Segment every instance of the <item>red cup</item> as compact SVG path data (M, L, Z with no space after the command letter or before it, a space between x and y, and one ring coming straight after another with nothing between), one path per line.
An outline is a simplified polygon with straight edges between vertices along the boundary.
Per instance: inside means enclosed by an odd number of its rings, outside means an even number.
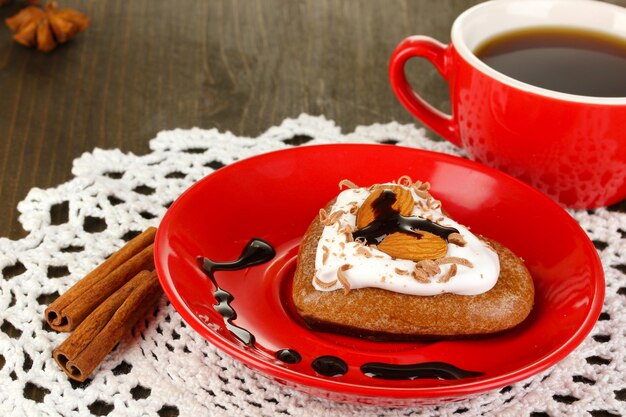
M626 8L605 3L583 0L501 0L483 3L467 10L455 20L451 33L451 42L448 46L426 36L413 36L405 39L397 46L390 60L389 75L393 91L401 102L411 113L445 139L467 150L471 158L502 170L525 181L565 206L576 208L590 208L609 205L626 198L626 98L592 97L569 94L548 90L516 80L492 69L471 52L486 40L506 32L537 27L571 27L597 31L626 38ZM431 106L413 90L405 76L405 63L412 58L424 58L430 61L448 84L453 115L445 114Z

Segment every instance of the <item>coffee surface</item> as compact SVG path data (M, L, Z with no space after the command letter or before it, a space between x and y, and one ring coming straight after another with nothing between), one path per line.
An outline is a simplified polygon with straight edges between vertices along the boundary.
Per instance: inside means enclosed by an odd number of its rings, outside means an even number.
M517 80L539 87L560 92L585 96L606 97L626 97L626 39L611 35L587 30L549 27L520 30L502 34L485 41L474 50L475 55L493 69Z

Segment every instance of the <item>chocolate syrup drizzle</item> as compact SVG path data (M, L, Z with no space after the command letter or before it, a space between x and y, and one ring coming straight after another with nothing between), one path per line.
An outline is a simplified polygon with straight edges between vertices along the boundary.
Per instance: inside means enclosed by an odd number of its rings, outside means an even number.
M281 349L275 353L276 358L285 363L292 364L296 364L300 362L302 358L300 354L296 351L292 349Z
M254 238L248 242L237 260L229 262L217 262L201 256L197 258L198 263L215 287L214 296L217 302L213 307L223 317L227 329L238 339L247 345L253 347L255 343L255 337L251 332L232 323L238 316L230 304L234 299L233 295L218 285L214 275L215 271L233 271L248 268L271 260L276 254L274 248L262 239ZM373 203L375 220L366 227L353 233L354 238L362 237L369 243L377 243L388 234L399 231L411 234L419 239L421 235L415 233L416 230L426 231L446 239L450 234L458 231L454 228L441 226L435 223L415 217L404 217L391 208L396 199L395 192L386 189ZM392 380L409 380L421 378L430 378L447 380L474 377L482 374L478 372L464 370L447 363L439 362L405 365L397 365L371 362L361 366L361 371L368 377ZM338 377L348 372L348 367L345 361L338 357L329 355L316 358L310 365L318 374L330 377ZM302 359L301 355L293 349L281 349L275 353L276 358L285 363L292 364L299 363Z
M456 229L451 227L442 226L429 220L422 219L415 216L404 216L392 208L397 198L396 194L391 190L384 190L372 203L375 218L369 225L357 231L353 232L353 239L364 238L367 244L379 244L385 236L395 232L403 232L411 235L420 240L421 235L415 231L419 230L431 233L440 237L447 241L450 234L460 232Z
M312 368L319 374L330 377L338 377L343 375L348 372L348 367L345 361L338 357L328 355L330 356L322 356L315 359L311 364Z
M223 289L218 285L214 275L214 271L233 271L243 269L263 263L272 259L276 254L274 248L268 243L258 238L254 238L247 243L238 260L227 262L216 262L201 256L197 258L198 262L205 273L213 283L216 289L213 295L218 303L213 306L216 311L223 317L227 329L236 337L248 346L253 346L255 342L254 335L244 328L235 325L231 322L237 318L237 314L230 304L234 299L231 293Z
M361 371L367 376L374 378L389 380L439 379L440 380L455 380L480 376L482 373L473 371L465 370L444 362L429 362L414 364L401 365L372 362L361 365Z

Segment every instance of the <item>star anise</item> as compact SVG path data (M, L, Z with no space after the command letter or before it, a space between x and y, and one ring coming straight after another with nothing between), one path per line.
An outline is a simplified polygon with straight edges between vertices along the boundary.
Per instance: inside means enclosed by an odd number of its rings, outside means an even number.
M78 33L86 30L91 23L91 19L82 13L70 8L59 9L56 2L49 2L45 9L39 7L33 6L26 7L13 17L6 19L6 24L14 34L13 39L17 42L27 47L36 47L39 51L48 52L52 50L58 45L66 42L74 38Z

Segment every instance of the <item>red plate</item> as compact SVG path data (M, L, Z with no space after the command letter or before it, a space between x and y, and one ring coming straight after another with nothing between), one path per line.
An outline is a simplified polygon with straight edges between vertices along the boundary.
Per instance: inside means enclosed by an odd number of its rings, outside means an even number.
M166 295L187 323L214 345L273 380L313 395L340 401L399 406L430 403L463 398L520 381L550 367L570 353L587 335L600 314L604 293L603 270L594 246L576 222L550 199L521 182L498 171L461 158L425 151L385 145L329 145L293 148L246 159L219 170L193 185L171 206L160 225L155 244L155 264ZM302 324L292 306L290 294L299 240L320 209L339 192L337 183L345 177L362 186L393 180L403 175L431 182L433 192L453 218L471 227L473 231L502 242L525 260L536 285L535 307L526 321L511 331L477 340L402 343L376 342L309 330ZM214 286L197 264L198 255L217 261L235 261L249 240L255 236L273 244L277 254L270 262L237 271L221 271L214 274L219 285L235 297L231 304L238 315L233 323L250 331L256 338L255 347L248 347L227 330L222 316L215 311ZM409 380L388 380L371 378L360 371L360 366L371 361L399 364L445 362L482 375L456 380L423 379ZM336 356L347 362L348 370L343 376L327 377L314 372L311 362L324 355ZM275 351L286 348L295 349L303 358L298 364L288 364L275 359Z

